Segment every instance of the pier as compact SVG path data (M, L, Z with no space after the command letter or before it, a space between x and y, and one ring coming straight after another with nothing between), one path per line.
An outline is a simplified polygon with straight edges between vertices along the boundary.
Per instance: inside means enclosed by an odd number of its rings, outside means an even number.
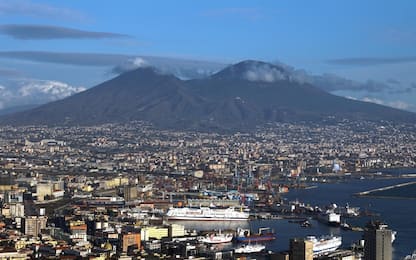
M354 195L357 196L370 196L372 192L373 193L379 191L383 191L395 188L397 188L410 185L416 184L416 181L412 181L414 182L409 182L393 185L388 186L379 188L366 191L362 192L355 193Z

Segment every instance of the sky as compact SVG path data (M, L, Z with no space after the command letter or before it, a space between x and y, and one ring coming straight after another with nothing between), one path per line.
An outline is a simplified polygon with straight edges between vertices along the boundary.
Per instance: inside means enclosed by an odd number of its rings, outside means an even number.
M259 60L285 65L290 70L331 93L355 99L373 102L416 112L416 15L416 1L407 0L399 1L368 0L310 1L243 1L214 1L140 1L134 0L114 1L82 0L58 1L0 0L0 108L49 102L85 90L126 70L147 64L158 67L183 78L201 77L213 73L230 64L247 59Z

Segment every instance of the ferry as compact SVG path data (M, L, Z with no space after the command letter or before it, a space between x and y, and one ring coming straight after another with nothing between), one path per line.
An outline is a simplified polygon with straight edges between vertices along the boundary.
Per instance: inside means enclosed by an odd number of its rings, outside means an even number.
M204 207L194 208L185 207L181 208L170 208L166 214L167 220L178 220L201 221L246 221L249 217L249 213L244 211L236 211L233 207L227 208L216 208Z
M336 250L341 246L342 242L342 237L338 236L323 236L318 238L314 236L308 236L305 241L311 241L313 244L313 252L314 256L317 256L327 254Z

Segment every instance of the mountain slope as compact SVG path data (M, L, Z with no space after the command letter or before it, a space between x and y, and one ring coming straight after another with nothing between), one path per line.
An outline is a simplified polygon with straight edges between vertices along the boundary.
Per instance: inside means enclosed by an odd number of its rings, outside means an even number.
M267 123L279 121L318 121L330 117L363 120L386 120L402 122L416 122L416 114L370 103L352 100L330 94L311 85L300 83L292 79L283 68L271 64L255 61L245 61L229 67L207 78L185 81L179 79L171 75L164 75L151 68L140 68L123 74L88 90L59 101L44 105L31 110L1 117L0 122L4 124L26 125L31 124L64 125L88 125L113 122L126 122L134 120L150 121L158 127L167 128L196 129L246 129Z
M196 95L203 96L208 99L215 100L228 100L234 98L255 107L257 120L262 122L285 121L302 121L321 120L326 117L335 117L361 120L382 120L399 121L403 122L408 121L415 121L416 114L384 106L371 103L353 100L333 95L309 84L300 83L290 78L290 74L286 73L284 68L263 62L253 61L245 61L229 67L210 77L210 79L200 79L187 82L189 89Z
M39 104L31 104L27 105L23 105L10 107L5 108L0 110L0 116L3 115L11 114L23 111L32 109L39 106Z
M32 110L4 117L2 121L13 124L39 124L58 125L62 124L75 125L83 125L96 124L110 122L125 122L135 120L144 120L153 121L153 116L157 114L157 118L161 122L161 126L169 126L174 123L175 125L182 121L188 121L200 113L199 109L204 102L201 98L194 96L190 96L188 92L184 89L180 80L170 75L163 75L150 68L143 68L125 73L115 78L90 89L62 100L43 105Z

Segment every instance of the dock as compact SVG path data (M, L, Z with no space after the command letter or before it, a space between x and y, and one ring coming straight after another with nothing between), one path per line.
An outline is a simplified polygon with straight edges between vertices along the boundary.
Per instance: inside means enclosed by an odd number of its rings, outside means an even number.
M371 195L371 193L379 191L383 191L395 188L403 187L406 186L416 184L416 181L412 181L414 182L409 182L393 185L388 186L379 188L366 191L362 192L355 193L354 195L357 196L367 196Z

